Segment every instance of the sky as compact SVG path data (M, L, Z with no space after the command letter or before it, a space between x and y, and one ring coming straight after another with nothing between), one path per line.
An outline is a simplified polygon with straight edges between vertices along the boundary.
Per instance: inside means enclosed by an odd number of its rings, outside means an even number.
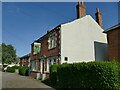
M18 56L20 57L25 55L31 52L31 43L36 40L42 36L47 33L48 30L50 30L60 24L64 23L69 22L76 19L76 8L77 2L3 2L2 5L2 42L8 44L12 44L15 48ZM99 7L101 12L102 12L103 22L103 28L105 31L108 27L109 28L114 25L118 24L118 3L116 2L85 2L86 7L86 11L87 15L91 15L95 20L96 7Z

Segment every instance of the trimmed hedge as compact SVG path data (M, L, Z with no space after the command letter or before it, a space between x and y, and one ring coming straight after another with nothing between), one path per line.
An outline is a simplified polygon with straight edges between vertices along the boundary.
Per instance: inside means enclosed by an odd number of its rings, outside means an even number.
M11 66L13 67L8 67L6 71L7 72L9 72L14 73L15 71L15 69L19 69L20 66Z
M29 67L25 66L23 66L19 68L19 74L24 76L28 76L29 74Z
M17 68L19 70L19 74L24 76L28 76L29 74L29 67L23 66L14 66L12 67L8 67L6 71L7 72L9 72L14 73Z
M15 68L11 67L8 67L6 71L7 72L14 73L15 72Z
M73 88L90 89L108 89L115 90L119 88L120 86L120 76L119 78L120 70L120 65L118 63L114 62L90 62L86 63L80 63L68 64L64 64L57 66L51 66L51 70L50 75L54 75L55 76L50 76L50 80L52 80L51 82L57 83L58 88Z
M52 65L51 64L50 71L50 80L52 84L52 85L56 85L57 81L57 69L58 65L56 64Z
M13 66L13 68L18 69L22 66Z

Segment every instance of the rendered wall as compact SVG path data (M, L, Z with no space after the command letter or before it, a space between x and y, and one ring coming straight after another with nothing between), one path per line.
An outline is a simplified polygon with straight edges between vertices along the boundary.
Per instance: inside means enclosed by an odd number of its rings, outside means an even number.
M94 21L90 15L88 15L84 17L76 20L72 22L61 25L61 63L63 63L67 61L64 61L64 57L68 57L68 61L67 62L70 63L77 62L81 62L85 61L83 62L95 61L95 52L94 41L100 42L103 43L107 43L106 35L103 33L103 29ZM102 59L106 59L105 58L101 56Z

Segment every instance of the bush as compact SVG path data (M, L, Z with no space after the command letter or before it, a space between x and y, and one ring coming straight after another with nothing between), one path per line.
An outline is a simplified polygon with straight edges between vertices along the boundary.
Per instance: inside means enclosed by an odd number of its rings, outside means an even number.
M29 67L23 66L19 68L19 74L24 76L28 76L29 74Z
M50 71L50 80L52 84L52 85L56 85L57 81L57 69L58 65L56 64L52 65L51 64Z
M57 66L57 69L55 70L56 74L55 77L57 77L58 78L54 78L55 79L57 80L57 86L60 88L73 88L90 89L112 89L110 90L118 89L120 85L119 84L119 78L120 80L119 76L120 68L118 63L114 62L90 62L88 63L80 63L68 64L64 64ZM52 66L51 68L55 67L56 66ZM53 78L55 76L53 76L51 77ZM53 72L51 73L50 71L51 75ZM52 81L54 79L51 79Z
M13 66L13 68L18 69L22 66Z
M9 72L14 73L15 71L15 69L19 69L19 66L11 66L13 67L8 67L6 71L7 72Z
M14 73L15 72L15 68L11 67L8 67L6 71L7 72Z

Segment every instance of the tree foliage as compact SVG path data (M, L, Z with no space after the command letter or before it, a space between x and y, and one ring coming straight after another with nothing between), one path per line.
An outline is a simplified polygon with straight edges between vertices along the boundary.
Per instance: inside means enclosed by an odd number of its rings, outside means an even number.
M16 52L15 48L11 45L7 45L4 43L2 43L2 63L5 64L3 63L10 64L16 62Z

